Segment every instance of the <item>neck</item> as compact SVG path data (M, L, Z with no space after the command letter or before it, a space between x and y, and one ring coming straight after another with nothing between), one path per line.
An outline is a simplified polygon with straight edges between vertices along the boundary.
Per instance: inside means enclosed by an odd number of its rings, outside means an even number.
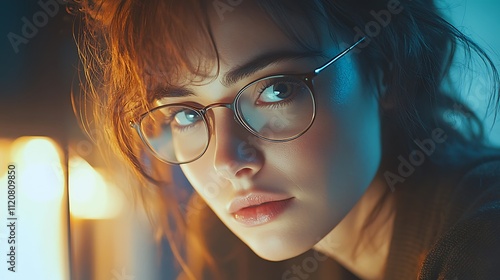
M387 191L387 186L382 176L377 176L366 190L364 194L358 202L343 220L326 236L314 246L314 249L334 259L361 279L368 280L372 280L383 279L391 242L393 225L395 213L394 208L394 198L391 192L389 193L382 205L377 208L379 202ZM374 211L378 211L372 218L371 215ZM370 221L369 225L366 221Z

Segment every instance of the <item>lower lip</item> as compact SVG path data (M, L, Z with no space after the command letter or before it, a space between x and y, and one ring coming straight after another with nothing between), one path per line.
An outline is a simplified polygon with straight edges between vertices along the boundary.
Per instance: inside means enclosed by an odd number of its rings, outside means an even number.
M285 211L290 204L292 198L284 200L270 202L255 206L247 207L240 210L234 213L233 214L234 219L244 225L249 226L256 226L267 223L273 220L280 214Z

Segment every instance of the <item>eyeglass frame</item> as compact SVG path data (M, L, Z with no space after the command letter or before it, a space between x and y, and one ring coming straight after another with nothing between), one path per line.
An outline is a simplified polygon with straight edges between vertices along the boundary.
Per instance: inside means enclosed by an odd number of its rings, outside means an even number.
M181 103L167 104L155 107L140 115L135 121L131 120L129 123L130 127L136 130L143 143L147 146L156 158L165 163L175 165L187 164L195 161L202 157L208 148L210 143L212 131L206 116L207 111L219 107L224 107L231 110L237 122L253 135L258 138L266 141L278 143L287 142L295 139L306 133L312 125L315 119L316 113L316 103L314 93L314 86L312 80L324 70L355 48L367 38L363 37L352 45L319 67L310 72L303 74L281 74L268 76L257 79L249 83L240 89L231 103L216 103L210 104L202 108L197 108ZM280 78L281 77L293 77L303 81L311 93L313 109L313 113L309 125L300 133L292 137L278 140L266 138L255 131L242 119L241 113L238 108L237 104L243 92L255 83L262 80L276 78ZM141 130L141 121L152 112L160 109L173 106L182 106L191 109L201 115L208 131L208 140L205 148L198 157L188 161L180 163L176 163L168 161L162 158L149 143L145 138Z

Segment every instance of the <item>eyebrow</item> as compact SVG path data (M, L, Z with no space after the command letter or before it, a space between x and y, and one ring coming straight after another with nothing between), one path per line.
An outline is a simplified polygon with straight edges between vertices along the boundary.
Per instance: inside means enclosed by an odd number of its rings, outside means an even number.
M242 65L235 66L224 75L221 82L225 87L229 87L241 80L248 77L265 68L271 65L284 61L294 60L306 58L324 56L323 52L317 51L276 51L273 52L262 54L250 60ZM170 87L165 87L154 90L153 98L157 100L163 98L187 97L196 95L195 93L188 89L181 87L168 86Z
M278 52L273 52L260 55L244 64L233 68L225 74L222 80L222 84L227 87L232 85L242 79L246 78L259 71L269 66L269 65L278 63L282 61L299 59L318 56L322 56L322 53L317 51L308 51L304 52L290 51L280 51Z
M154 102L154 100L158 100L164 98L173 98L186 97L195 95L195 93L188 89L183 87L167 86L169 87L162 87L154 89L152 98Z

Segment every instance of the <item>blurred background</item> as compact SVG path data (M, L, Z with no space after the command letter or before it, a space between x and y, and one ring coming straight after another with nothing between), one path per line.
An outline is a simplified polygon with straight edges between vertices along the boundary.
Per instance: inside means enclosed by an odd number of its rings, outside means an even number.
M4 225L7 221L7 165L14 162L18 171L16 201L17 230L16 273L8 273L5 262L0 265L0 279L68 279L91 280L174 279L173 261L166 243L161 244L165 253L160 256L145 214L133 206L128 180L112 177L99 152L79 128L71 108L70 91L77 90L78 80L76 72L78 58L72 32L74 19L58 1L43 0L39 3L57 3L47 8L34 1L4 0L0 5L0 148L0 260L4 260L8 247L7 241L10 234ZM442 9L447 9L450 19L460 30L474 38L493 58L500 68L500 38L497 33L500 27L500 2L492 0L451 1L441 1ZM488 82L480 74L467 99L471 107L483 117L488 100L481 94ZM493 119L491 115L485 117L487 131L492 142L500 145L500 124L492 127ZM28 21L37 24L22 29Z
M0 279L5 280L103 280L174 279L173 261L166 242L162 242L163 256L156 244L146 216L132 201L130 180L115 177L97 149L81 130L72 111L70 94L72 90L78 91L77 65L78 59L73 34L74 16L70 15L61 1L27 1L7 0L0 3L0 226ZM7 166L11 163L16 166L16 226L16 273L9 272L5 261L11 245L7 242L11 234L7 226Z

